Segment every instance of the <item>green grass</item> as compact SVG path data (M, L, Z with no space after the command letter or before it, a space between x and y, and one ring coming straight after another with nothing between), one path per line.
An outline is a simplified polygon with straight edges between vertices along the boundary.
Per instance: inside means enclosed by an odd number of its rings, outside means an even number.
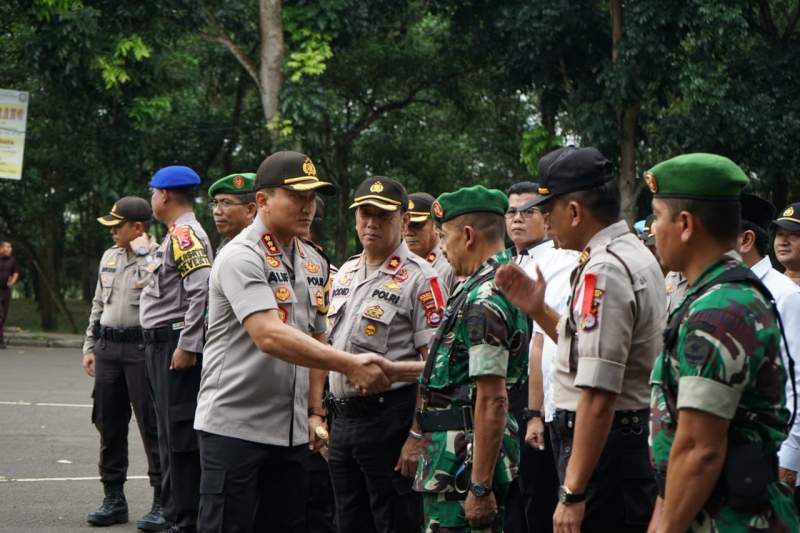
M18 327L30 331L42 331L39 312L36 301L27 299L13 299L10 304L9 314L6 324L6 328L13 327ZM83 334L87 325L88 318L91 307L90 303L77 300L68 300L66 304L74 319L78 328L78 333ZM63 333L72 333L68 320L59 314L57 317L58 326L54 332Z

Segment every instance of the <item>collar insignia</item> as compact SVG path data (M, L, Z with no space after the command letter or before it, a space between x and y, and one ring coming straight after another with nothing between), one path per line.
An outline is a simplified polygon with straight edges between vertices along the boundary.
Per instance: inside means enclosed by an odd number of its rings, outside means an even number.
M262 240L264 243L266 248L269 255L279 255L280 252L274 241L273 237L270 233L266 233L262 236Z

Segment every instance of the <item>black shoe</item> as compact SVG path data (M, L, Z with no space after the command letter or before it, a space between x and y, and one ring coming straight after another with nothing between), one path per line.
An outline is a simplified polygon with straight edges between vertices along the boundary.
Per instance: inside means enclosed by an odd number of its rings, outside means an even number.
M159 491L157 487L154 491L154 496L152 506L150 512L141 518L137 523L137 528L140 530L150 532L162 531L170 528L170 523L166 521L163 515L163 511L160 502Z
M105 497L101 506L98 510L87 515L87 522L94 526L108 526L119 523L127 523L129 519L127 502L121 484L104 484Z

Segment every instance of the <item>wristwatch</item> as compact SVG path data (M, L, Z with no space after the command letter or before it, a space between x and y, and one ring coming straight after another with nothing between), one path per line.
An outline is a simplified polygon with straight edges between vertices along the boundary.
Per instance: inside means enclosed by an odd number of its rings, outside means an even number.
M478 497L482 497L485 496L491 492L491 488L481 484L470 481L469 491L470 491Z
M578 503L585 501L586 497L585 493L573 493L567 486L562 484L559 488L558 498L560 503L567 505Z
M530 420L534 418L543 418L540 410L536 410L525 408L523 408L523 417L526 421Z
M309 407L308 410L308 415L309 417L313 416L317 416L321 418L324 422L327 418L327 414L314 407Z

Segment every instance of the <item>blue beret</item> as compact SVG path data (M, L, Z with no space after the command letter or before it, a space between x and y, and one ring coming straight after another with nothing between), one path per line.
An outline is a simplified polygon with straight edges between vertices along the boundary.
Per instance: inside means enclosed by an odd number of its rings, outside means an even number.
M189 167L185 166L174 165L160 168L153 176L149 184L151 188L166 189L184 187L199 186L201 182L199 175Z

